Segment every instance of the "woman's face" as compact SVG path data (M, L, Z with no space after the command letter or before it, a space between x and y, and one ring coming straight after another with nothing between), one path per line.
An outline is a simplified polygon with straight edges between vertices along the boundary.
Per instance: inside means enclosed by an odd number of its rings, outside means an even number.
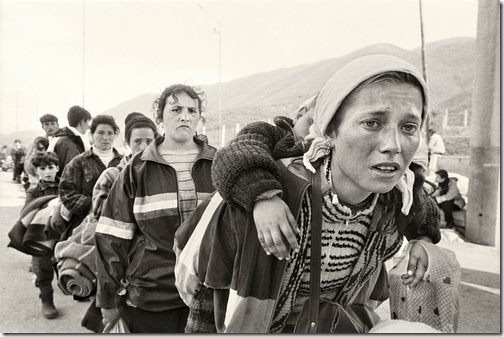
M165 138L169 138L177 143L182 144L192 141L200 117L200 113L197 100L192 98L186 92L180 92L176 94L176 102L173 96L167 98L165 107L163 111L163 126L165 133Z
M444 180L439 174L436 174L436 176L435 180L437 183L441 183L445 181Z
M111 149L116 136L113 127L108 124L99 124L96 129L92 136L93 143L95 147L102 151L107 151Z
M372 193L384 193L390 191L398 182L411 162L419 144L420 136L421 115L423 107L422 95L420 90L414 86L409 84L382 81L370 85L354 93L341 112L343 117L334 137L334 144L331 167L334 187L340 199L350 204L354 204L362 201Z
M129 146L131 150L133 155L143 150L150 144L154 141L155 137L154 131L150 128L146 127L147 128L136 128L131 131Z

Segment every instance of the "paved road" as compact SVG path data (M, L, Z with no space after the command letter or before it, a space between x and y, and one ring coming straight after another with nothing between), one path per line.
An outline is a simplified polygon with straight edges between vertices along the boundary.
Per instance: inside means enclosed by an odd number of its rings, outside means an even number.
M14 223L24 202L24 191L22 186L11 181L12 172L0 172L0 254L1 258L0 265L0 332L8 333L81 333L90 331L80 326L80 322L90 302L75 302L72 297L63 295L57 286L55 281L53 281L55 304L60 312L60 317L50 320L43 318L40 312L40 302L38 298L38 290L34 284L34 275L28 271L31 263L31 257L21 253L11 248L6 247L9 241L7 235Z
M53 281L53 286L55 290L55 303L62 315L56 319L52 320L45 320L40 313L37 291L33 283L33 275L28 270L30 263L30 257L14 250L6 248L8 241L7 234L17 217L24 200L24 191L20 185L13 183L10 179L12 173L0 172L0 253L2 257L0 266L1 270L0 277L0 332L7 333L71 333L90 332L80 326L80 322L89 304L74 301L70 296L64 296ZM498 248L481 246L464 242L458 238L456 234L449 230L443 230L443 238L440 245L455 252L462 268L462 283L459 287L460 303L459 333L500 333L500 252ZM380 314L386 315L388 310L386 304L380 307Z

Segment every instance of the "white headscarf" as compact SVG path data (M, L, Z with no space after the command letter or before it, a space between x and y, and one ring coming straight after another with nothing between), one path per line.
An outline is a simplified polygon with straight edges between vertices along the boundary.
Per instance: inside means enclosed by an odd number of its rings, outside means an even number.
M303 162L306 168L313 172L316 172L311 163L321 158L326 156L331 152L332 144L332 140L330 136L326 135L327 127L345 98L356 88L363 82L377 75L388 72L397 72L408 73L415 77L422 87L423 95L422 125L425 120L428 110L428 92L427 85L418 69L414 66L406 61L394 56L381 54L379 55L369 55L358 58L348 63L335 72L322 88L317 98L314 109L313 121L305 140L313 140L309 149L304 155ZM403 213L408 214L412 201L412 188L414 180L414 173L407 169L404 176L397 186L403 193Z

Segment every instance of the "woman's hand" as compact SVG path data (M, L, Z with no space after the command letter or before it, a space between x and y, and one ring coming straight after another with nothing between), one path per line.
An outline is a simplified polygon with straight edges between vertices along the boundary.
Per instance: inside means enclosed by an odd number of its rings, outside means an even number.
M258 235L258 239L267 255L272 254L279 259L290 259L289 253L290 249L299 250L299 245L295 237L299 232L296 221L290 210L283 200L277 196L270 197L272 198L257 201L254 206L253 215Z
M418 241L413 243L409 253L409 261L407 271L407 273L402 275L403 285L407 285L411 288L414 287L422 281L426 271L428 267L428 256L426 250Z
M111 329L112 329L119 319L120 317L120 312L117 308L107 309L101 308L102 320L103 325L104 323L104 328L103 333L109 333Z

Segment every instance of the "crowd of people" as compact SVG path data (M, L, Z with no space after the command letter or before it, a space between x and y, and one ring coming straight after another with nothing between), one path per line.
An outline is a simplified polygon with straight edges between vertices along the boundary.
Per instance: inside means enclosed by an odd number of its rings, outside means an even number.
M131 112L125 119L124 141L131 153L123 156L113 147L120 130L112 115L93 115L81 106L73 106L67 111L68 126L60 128L57 117L49 114L39 118L46 137L37 137L27 151L20 146L14 148L25 161L15 171L13 179L20 182L21 170L27 175L25 209L51 209L44 222L43 239L53 242L51 253L33 255L32 268L40 294L43 316L51 320L59 315L53 299L52 281L56 274L59 286L77 300L90 302L81 324L93 332L110 332L121 324L131 333L238 332L367 332L381 319L373 310L388 297L386 262L400 250L404 238L411 241L408 266L402 276L402 285L413 288L424 282L434 245L440 240L438 203L448 211L449 179L439 170L441 192L431 197L423 187L425 169L416 156L428 110L429 95L425 82L416 67L401 59L386 54L360 57L337 70L319 92L301 105L292 118L278 115L274 125L261 122L249 124L219 151L195 131L204 111L204 94L192 86L177 84L167 87L153 103L155 121L140 112ZM325 331L311 318L315 299L338 309L331 327ZM75 250L73 271L63 258ZM435 329L457 329L442 322Z

